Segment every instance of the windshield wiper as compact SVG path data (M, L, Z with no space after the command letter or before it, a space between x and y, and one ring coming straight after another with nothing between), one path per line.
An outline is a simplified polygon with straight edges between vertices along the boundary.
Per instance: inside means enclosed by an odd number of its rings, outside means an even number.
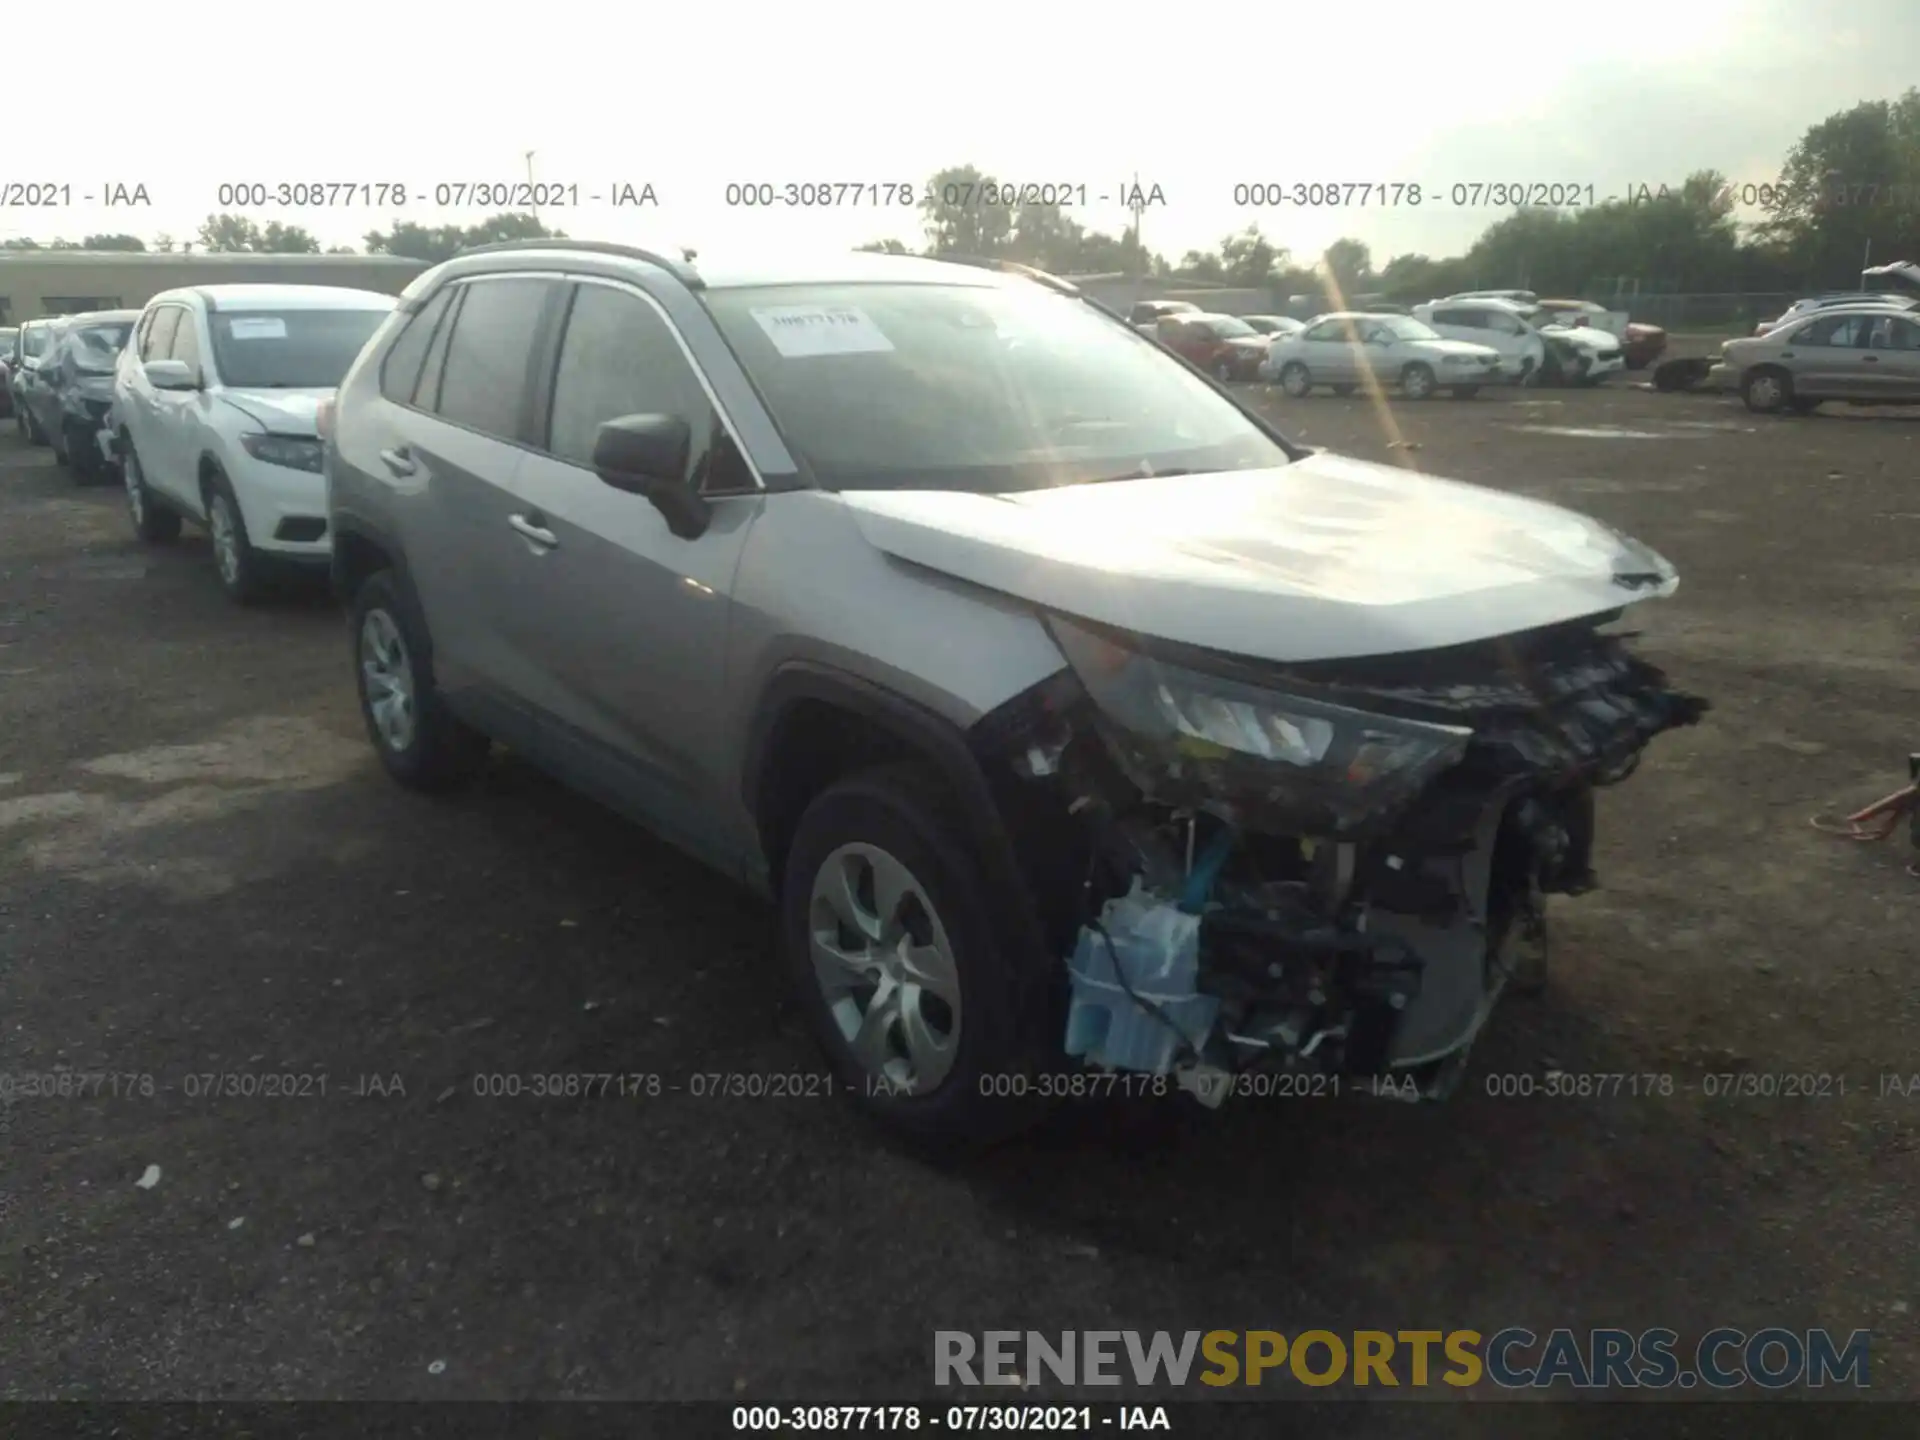
M1104 476L1076 483L1091 484L1111 483L1134 480L1167 478L1206 473L1192 468L1178 467L1158 469L1143 466L1134 470L1113 475Z

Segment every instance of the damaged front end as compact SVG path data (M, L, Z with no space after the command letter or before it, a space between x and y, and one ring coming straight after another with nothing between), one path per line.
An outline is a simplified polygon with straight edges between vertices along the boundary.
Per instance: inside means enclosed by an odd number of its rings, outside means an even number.
M1626 778L1656 734L1697 721L1707 708L1601 628L1612 615L1437 651L1292 666L1252 662L1055 616L1047 621L1070 667L987 717L974 732L1070 984L1064 1049L1095 1067L1169 1074L1214 1104L1237 1072L1256 1068L1371 1078L1375 1092L1437 1099L1457 1082L1469 1048L1507 985L1535 989L1545 980L1545 895L1591 889L1595 789Z

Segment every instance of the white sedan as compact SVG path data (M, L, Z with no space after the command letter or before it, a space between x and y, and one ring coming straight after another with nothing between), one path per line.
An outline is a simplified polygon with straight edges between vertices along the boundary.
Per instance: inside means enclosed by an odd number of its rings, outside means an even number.
M1461 400L1472 397L1482 385L1501 382L1500 354L1489 346L1444 338L1429 326L1408 316L1340 312L1321 316L1296 335L1276 338L1260 368L1261 378L1278 382L1289 396L1303 397L1317 386L1329 386L1338 394L1349 394L1362 383L1397 389L1408 399L1425 399L1442 387Z

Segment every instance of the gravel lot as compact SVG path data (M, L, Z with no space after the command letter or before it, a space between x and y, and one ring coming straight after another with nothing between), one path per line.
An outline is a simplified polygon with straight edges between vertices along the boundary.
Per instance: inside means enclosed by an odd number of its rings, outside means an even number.
M1854 846L1813 832L1813 811L1859 805L1903 783L1920 697L1913 614L1920 605L1920 416L1880 411L1761 421L1725 399L1607 388L1377 409L1363 399L1260 400L1306 442L1538 495L1590 511L1663 549L1685 577L1678 597L1647 612L1645 650L1717 706L1705 725L1657 741L1638 777L1602 798L1598 893L1556 905L1556 981L1545 999L1508 1003L1450 1105L1248 1100L1217 1113L1137 1102L1084 1112L963 1169L936 1170L892 1150L837 1100L694 1097L694 1074L790 1075L822 1068L772 978L769 916L693 864L506 758L474 792L429 802L385 781L358 726L342 622L320 595L241 612L219 596L203 538L155 551L134 544L116 490L76 488L45 452L0 439L0 1070L154 1076L154 1093L14 1101L0 1110L0 1397L884 1399L926 1392L934 1329L1673 1326L1872 1328L1876 1393L1919 1398L1916 1099L1878 1096L1879 1076L1917 1072L1914 918L1920 897L1904 845ZM1486 1077L1549 1070L1675 1075L1673 1098L1495 1099ZM649 1098L480 1098L476 1075L653 1073L684 1089ZM1700 1077L1734 1071L1842 1076L1845 1098L1707 1098ZM325 1095L191 1097L189 1075L283 1070L326 1077Z

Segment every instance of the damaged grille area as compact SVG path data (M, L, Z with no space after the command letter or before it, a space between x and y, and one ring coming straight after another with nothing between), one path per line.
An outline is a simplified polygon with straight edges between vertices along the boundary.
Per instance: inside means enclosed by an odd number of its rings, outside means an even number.
M1050 625L1071 667L985 719L973 736L984 761L1008 784L1016 834L1071 985L1066 1051L1099 1067L1173 1073L1203 1099L1235 1071L1255 1066L1322 1074L1416 1074L1421 1096L1445 1093L1499 993L1545 967L1545 895L1590 890L1595 788L1626 778L1655 736L1698 721L1709 707L1597 625L1612 617L1415 654L1284 667L1154 642L1057 618Z

